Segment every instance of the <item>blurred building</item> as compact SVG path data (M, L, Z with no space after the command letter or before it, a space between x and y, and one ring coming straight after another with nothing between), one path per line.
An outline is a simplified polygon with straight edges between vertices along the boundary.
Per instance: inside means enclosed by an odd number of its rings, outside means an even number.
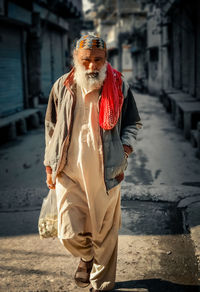
M200 2L196 0L186 1L188 0L175 0L171 1L163 0L141 0L141 4L147 11L147 49L148 71L148 89L151 94L160 95L161 100L174 121L177 127L183 129L184 137L190 140L193 146L197 148L197 155L200 159L200 67Z
M28 129L39 126L40 122L44 122L44 114L50 90L55 80L68 71L71 67L71 49L74 39L79 37L82 23L82 0L37 0L33 1L17 0L0 0L0 105L0 123L1 143L10 139L14 139L17 135L26 133Z
M196 77L200 75L200 57L199 53L200 49L200 3L196 0L189 1L185 0L178 1L178 0L169 1L165 0L154 1L150 0L141 0L140 2L147 11L147 46L148 52L147 56L148 64L148 87L150 92L159 94L163 90L177 89L190 94L194 97L200 97L200 80Z
M138 75L138 72L143 71L143 66L140 66L140 62L137 60L141 59L141 62L145 62L144 51L145 46L142 41L141 35L145 34L144 26L141 33L138 33L138 29L145 23L146 17L146 12L142 10L137 0L113 0L109 1L97 0L93 1L94 3L93 14L95 11L95 16L93 16L94 24L96 33L98 34L106 41L108 49L108 58L113 67L121 71L128 80L132 80L134 76ZM144 38L145 44L146 42L146 38Z
M113 66L121 71L129 78L135 79L136 76L140 77L145 76L148 80L148 88L151 93L159 94L164 89L168 89L173 88L182 90L190 94L195 97L199 96L200 80L197 76L200 76L200 66L199 47L200 29L199 25L200 13L200 3L196 0L186 1L188 0L175 0L171 1L163 0L91 0L94 4L93 12L89 12L93 19L95 30L107 43L109 60Z
M83 21L81 31L81 35L85 35L89 33L87 32L93 32L94 30L94 20L96 16L96 14L93 10L91 6L90 8L84 9L83 7Z
M10 0L0 0L0 77L0 118L6 117L25 110L26 109L37 107L38 103L47 101L51 86L55 80L69 69L70 65L70 54L72 42L74 38L79 36L81 26L82 12L82 0L40 0L36 1ZM5 120L3 120L3 125L5 124Z
M150 94L159 96L167 111L170 112L177 126L183 130L186 139L191 139L193 145L198 147L198 155L200 158L200 46L200 1L196 0L117 0L90 0L94 3L93 16L94 27L97 33L107 42L108 50L108 59L114 67L122 72L135 89L148 90Z

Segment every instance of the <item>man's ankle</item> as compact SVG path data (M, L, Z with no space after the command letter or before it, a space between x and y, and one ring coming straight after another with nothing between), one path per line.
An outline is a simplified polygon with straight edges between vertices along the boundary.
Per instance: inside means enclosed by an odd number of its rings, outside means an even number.
M81 258L82 261L88 263L86 262L90 262L93 261L93 257L89 259Z

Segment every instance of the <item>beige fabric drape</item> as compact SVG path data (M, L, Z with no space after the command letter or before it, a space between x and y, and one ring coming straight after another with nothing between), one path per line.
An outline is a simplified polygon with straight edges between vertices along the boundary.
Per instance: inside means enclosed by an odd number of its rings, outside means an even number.
M120 200L120 185L116 186L107 193L104 181L103 168L103 159L102 144L98 119L98 112L99 90L94 90L87 93L77 85L77 101L74 116L74 123L72 131L71 142L68 151L67 162L64 169L57 178L56 183L56 189L58 205L58 236L65 247L75 256L89 260L94 256L94 263L91 275L91 284L96 289L107 290L113 288L115 280L117 253L117 247L118 231L121 219Z

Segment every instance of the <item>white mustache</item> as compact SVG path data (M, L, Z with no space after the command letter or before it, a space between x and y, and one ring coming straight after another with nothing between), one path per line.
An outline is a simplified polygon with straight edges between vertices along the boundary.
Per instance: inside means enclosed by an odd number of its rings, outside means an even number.
M98 78L99 74L99 72L93 72L89 73L85 73L88 78Z
M99 71L97 70L94 71L89 69L84 71L86 72L85 73L89 74L92 73L99 73Z

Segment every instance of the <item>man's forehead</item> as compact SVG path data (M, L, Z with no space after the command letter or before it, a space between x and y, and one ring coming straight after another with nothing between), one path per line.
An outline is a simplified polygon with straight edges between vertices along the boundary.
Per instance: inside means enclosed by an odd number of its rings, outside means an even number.
M93 49L78 49L78 56L81 57L105 57L105 51L101 49L95 48Z

